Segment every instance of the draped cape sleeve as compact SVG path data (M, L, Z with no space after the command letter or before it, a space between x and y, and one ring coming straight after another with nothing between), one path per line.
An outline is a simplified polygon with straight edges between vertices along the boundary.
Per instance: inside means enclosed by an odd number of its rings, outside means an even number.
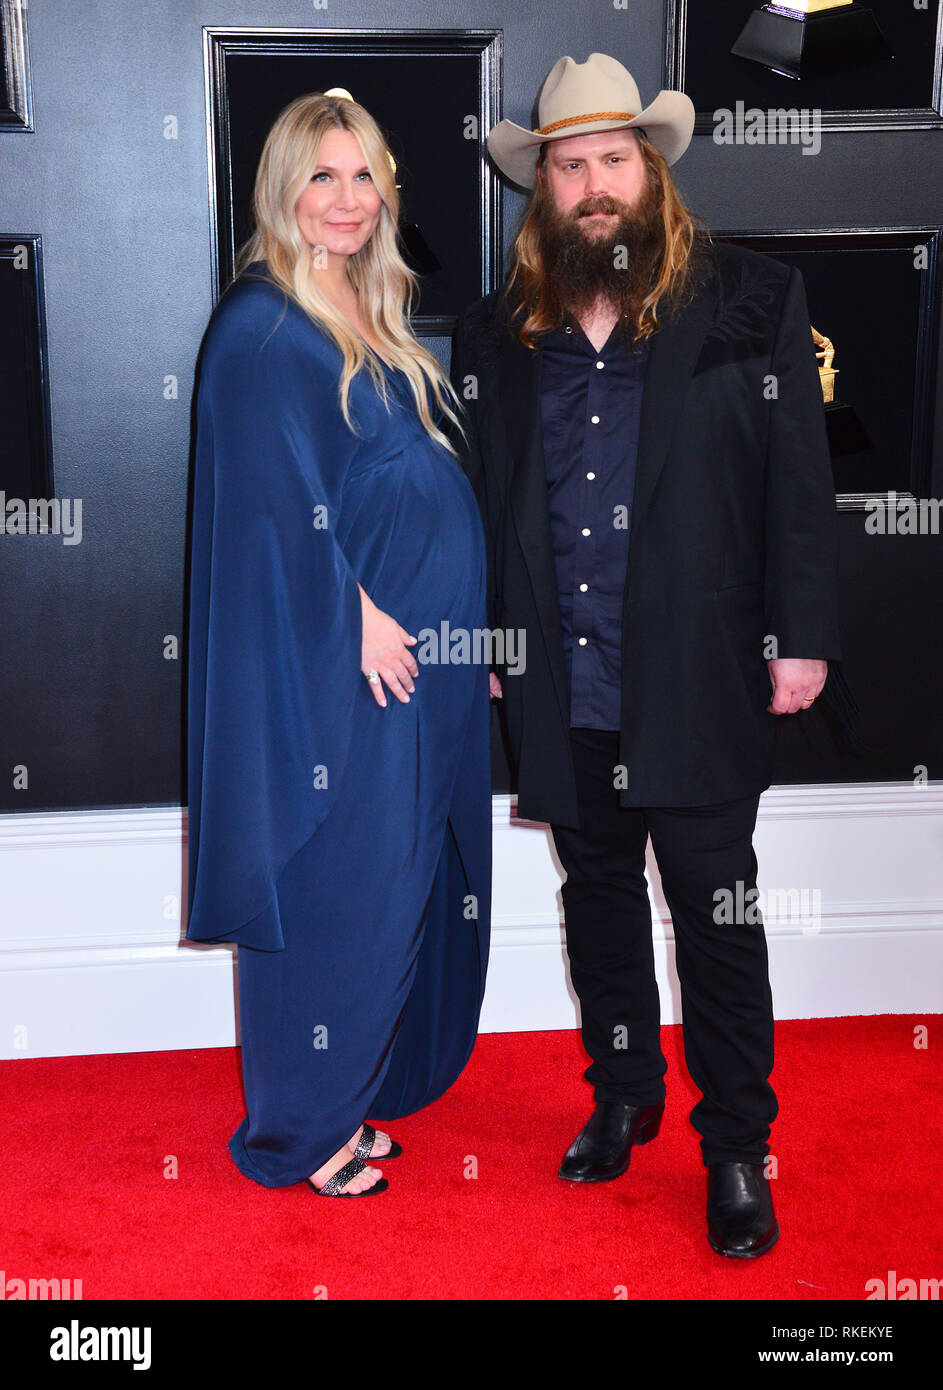
M225 941L266 951L284 948L276 888L279 873L328 815L343 777L361 671L362 616L357 580L335 535L345 473L359 440L342 419L337 396L340 356L334 344L274 284L243 276L222 296L204 342L197 400L188 643L188 940Z

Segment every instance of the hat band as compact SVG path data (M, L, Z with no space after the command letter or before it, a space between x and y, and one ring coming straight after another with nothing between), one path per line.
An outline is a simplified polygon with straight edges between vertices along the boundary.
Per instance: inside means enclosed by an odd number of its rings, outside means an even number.
M633 113L614 111L603 111L565 118L554 122L544 127L536 129L532 133L536 134L547 135L559 129L573 125L604 120L632 120L640 113Z

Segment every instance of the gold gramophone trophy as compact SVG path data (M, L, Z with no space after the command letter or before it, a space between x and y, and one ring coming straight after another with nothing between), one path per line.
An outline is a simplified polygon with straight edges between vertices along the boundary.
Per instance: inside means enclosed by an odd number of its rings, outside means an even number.
M835 379L839 369L834 367L835 348L831 340L810 325L819 364L818 368L825 406L826 424L831 457L834 459L846 454L859 452L872 448L872 443L857 413L852 406L835 399Z
M894 56L871 9L855 0L790 0L786 3L766 3L752 12L730 52L787 77L797 79L825 76L869 63L890 59Z

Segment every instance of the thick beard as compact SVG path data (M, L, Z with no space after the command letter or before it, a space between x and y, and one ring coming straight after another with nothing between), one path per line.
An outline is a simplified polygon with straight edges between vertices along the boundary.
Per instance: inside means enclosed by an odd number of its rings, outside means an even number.
M565 214L558 213L548 193L541 197L537 209L537 237L545 275L541 297L552 316L561 322L565 311L580 319L602 299L620 314L619 330L635 332L644 300L654 285L664 249L659 192L648 179L636 203L631 205L609 196L583 199ZM615 213L619 220L604 233L585 231L580 218L594 211ZM617 248L624 248L617 259Z

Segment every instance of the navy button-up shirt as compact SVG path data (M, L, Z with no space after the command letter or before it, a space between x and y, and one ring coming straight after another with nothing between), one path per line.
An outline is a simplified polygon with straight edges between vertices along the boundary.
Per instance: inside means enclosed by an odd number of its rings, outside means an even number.
M551 534L554 549L570 701L570 726L614 730L621 724L622 612L637 457L638 434L648 343L637 344L615 331L598 353L575 320L567 319L564 326L546 336L542 342L541 412Z

